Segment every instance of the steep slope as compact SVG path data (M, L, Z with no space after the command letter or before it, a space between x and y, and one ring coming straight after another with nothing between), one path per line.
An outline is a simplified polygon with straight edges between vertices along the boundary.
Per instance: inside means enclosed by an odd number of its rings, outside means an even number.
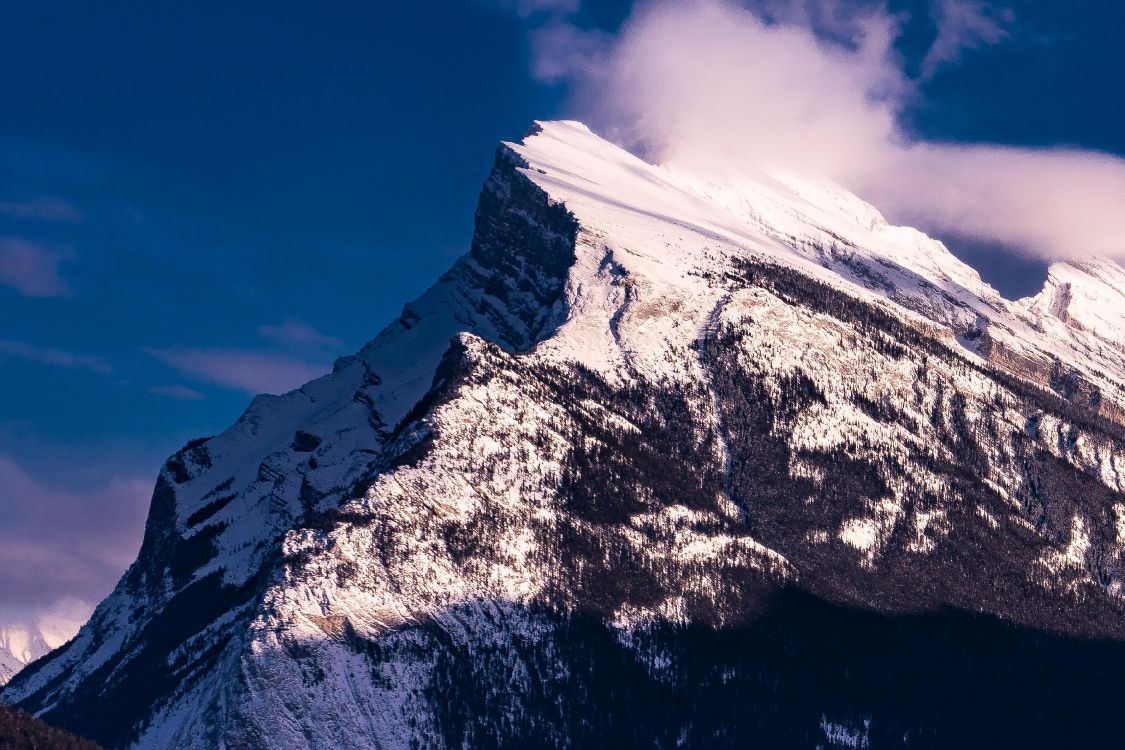
M1091 742L1121 730L1109 685L1125 662L1122 580L1125 558L1125 431L1120 420L1125 372L1115 311L1122 298L1111 263L1079 282L1058 266L1040 298L1008 303L938 243L911 229L889 226L875 210L836 187L787 177L720 183L646 164L573 122L539 124L521 144L504 144L482 194L471 252L362 351L338 362L332 374L283 397L259 397L227 433L185 446L161 470L139 559L72 644L20 674L0 696L114 747L579 747L593 744L767 746L1015 746L1060 732L1077 716ZM1061 683L1072 687L1055 703L1069 720L1030 710ZM1062 285L1091 291L1080 305L1055 303ZM903 690L911 671L927 676Z
M191 442L168 460L158 476L139 558L67 649L23 674L7 693L46 699L36 710L53 707L56 694L92 718L68 716L66 721L114 744L136 734L135 726L156 706L209 669L255 610L263 583L269 578L287 531L322 508L334 508L353 495L378 460L378 449L396 424L430 387L435 366L456 333L466 329L510 347L527 346L546 330L572 256L576 226L572 217L516 172L521 163L508 149L501 149L480 201L472 250L359 353L337 361L333 373L284 396L258 396L232 428L213 438Z

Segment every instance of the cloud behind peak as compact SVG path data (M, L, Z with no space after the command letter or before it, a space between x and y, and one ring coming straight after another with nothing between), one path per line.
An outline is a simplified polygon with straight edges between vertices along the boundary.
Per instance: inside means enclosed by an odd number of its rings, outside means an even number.
M672 1L639 2L618 33L585 32L562 21L534 32L535 68L545 80L561 80L570 87L572 113L613 139L651 159L698 171L782 170L835 180L877 206L893 221L912 224L937 235L955 234L1047 259L1125 255L1125 217L1116 207L1125 205L1125 161L1110 154L1072 149L1034 149L982 143L935 143L915 138L902 127L903 113L920 98L919 79L910 77L895 45L904 20L878 3L825 4L814 0L791 4L762 1L744 5L724 0ZM965 51L1005 40L1015 19L1010 11L975 0L938 0L932 9L938 34L921 63L922 78L958 61Z

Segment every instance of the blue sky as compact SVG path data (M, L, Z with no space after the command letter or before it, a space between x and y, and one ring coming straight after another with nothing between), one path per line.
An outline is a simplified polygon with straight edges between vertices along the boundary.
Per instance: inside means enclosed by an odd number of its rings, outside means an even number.
M434 4L369 2L200 4L0 0L0 386L0 531L71 555L48 565L58 574L31 576L14 556L0 558L0 611L42 608L57 596L94 597L104 593L136 549L150 485L162 459L188 439L217 432L235 419L254 392L297 385L364 343L468 247L476 198L499 140L519 138L532 119L573 115L577 107L568 82L535 74L537 31L562 21L585 32L611 36L630 12L630 3L565 0L448 0ZM1111 2L1020 2L986 6L966 0L896 0L889 10L903 20L896 49L918 90L900 116L903 130L928 140L1032 146L1068 145L1125 155L1125 54L1117 37L1125 12ZM1030 293L1042 280L1044 264L950 232L951 244L1009 296ZM997 33L955 40L955 55L933 72L925 60L942 33L940 4L968 4L995 21Z

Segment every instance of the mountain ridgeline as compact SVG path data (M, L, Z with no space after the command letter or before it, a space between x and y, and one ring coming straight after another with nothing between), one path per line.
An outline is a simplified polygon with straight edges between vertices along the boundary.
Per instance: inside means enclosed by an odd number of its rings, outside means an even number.
M832 184L781 178L727 183L646 164L572 122L539 123L520 144L503 144L480 199L471 251L359 353L338 361L332 373L282 397L260 396L226 433L184 446L159 473L140 557L74 640L15 676L0 698L112 748L563 748L572 747L967 748L1088 747L1120 743L1125 652L1125 398L1125 270L1105 260L1054 268L1042 295L1013 302L1002 298L936 241L883 220L876 210Z

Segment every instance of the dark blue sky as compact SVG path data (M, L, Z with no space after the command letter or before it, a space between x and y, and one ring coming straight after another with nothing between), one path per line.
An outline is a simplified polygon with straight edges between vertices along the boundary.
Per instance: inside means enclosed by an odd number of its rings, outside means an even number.
M532 80L527 31L544 13L520 14L533 0L448 0L439 3L339 2L205 3L0 0L0 462L44 491L80 498L116 479L152 479L163 458L190 437L215 433L233 420L272 370L294 378L327 369L334 357L362 345L467 248L476 198L499 140L519 138L533 119L568 115L565 90ZM1007 40L972 52L922 85L905 127L927 139L1038 145L1066 143L1125 155L1125 58L1119 36L1125 13L1116 2L1009 2L1013 20ZM988 279L1012 296L1030 292L1042 281L1043 265L953 240L953 249L974 260ZM911 14L899 49L915 72L935 33L928 2L896 0L891 7ZM628 13L630 3L585 1L576 22L612 31ZM122 517L141 518L147 497L122 500Z
M186 437L215 432L238 415L249 394L185 378L145 349L267 350L327 367L335 355L360 346L467 248L475 200L499 139L519 137L533 117L554 113L559 93L534 85L526 74L526 40L516 16L476 4L303 3L209 4L206 10L180 3L63 3L6 1L0 21L0 102L0 200L26 205L47 197L68 203L79 216L63 221L4 215L0 234L22 239L66 257L57 267L66 288L38 298L0 287L0 338L100 359L110 374L1 354L0 448L31 469L65 482L81 463L110 452L113 466L153 472L162 456ZM314 351L259 336L259 327L297 321L343 343ZM189 387L207 398L184 400L148 392L169 385ZM59 468L55 442L74 454Z

